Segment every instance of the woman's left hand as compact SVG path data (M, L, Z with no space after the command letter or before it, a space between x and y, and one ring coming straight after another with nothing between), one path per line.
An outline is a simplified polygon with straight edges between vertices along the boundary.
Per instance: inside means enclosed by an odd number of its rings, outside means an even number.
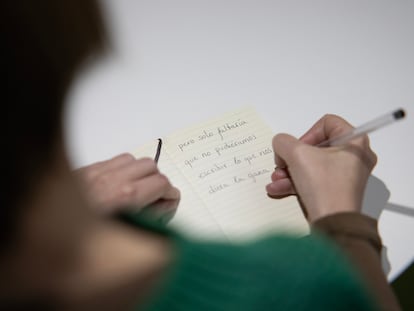
M130 154L121 154L115 158L80 168L74 172L80 179L87 196L93 207L97 209L100 213L108 214L124 210L139 211L144 208L153 210L155 215L163 217L167 214L173 214L178 205L180 194L179 190L172 185L166 176L160 173L154 160L147 158L137 159Z

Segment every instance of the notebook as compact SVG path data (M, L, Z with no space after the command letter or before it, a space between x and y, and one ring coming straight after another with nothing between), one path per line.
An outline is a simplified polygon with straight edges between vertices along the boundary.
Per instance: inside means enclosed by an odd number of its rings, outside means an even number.
M189 236L199 239L215 239L233 242L257 238L264 235L275 233L286 233L291 235L302 236L308 233L309 228L296 197L292 196L281 199L274 199L267 196L265 185L269 183L271 174L274 169L274 156L271 144L273 133L252 107L245 107L195 125L184 128L161 138L162 144L159 154L158 164L159 168L181 192L181 198L177 211L168 225ZM155 140L138 148L131 153L136 157L155 157L160 140Z

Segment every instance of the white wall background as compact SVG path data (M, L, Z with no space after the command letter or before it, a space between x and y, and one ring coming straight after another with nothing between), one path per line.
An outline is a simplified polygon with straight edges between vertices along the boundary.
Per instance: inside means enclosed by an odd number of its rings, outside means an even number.
M412 163L414 156L414 0L356 0L276 1L264 0L106 0L102 2L112 47L105 56L85 69L73 87L68 100L67 127L68 144L74 168L133 149L143 143L172 131L247 104L253 105L276 132L284 131L299 136L324 114L329 112L341 115L356 125L399 107L404 107L408 115L407 120L371 134L372 146L380 158L374 173L385 185L390 193L386 209L382 212L379 225L391 264L390 279L414 258L414 167Z

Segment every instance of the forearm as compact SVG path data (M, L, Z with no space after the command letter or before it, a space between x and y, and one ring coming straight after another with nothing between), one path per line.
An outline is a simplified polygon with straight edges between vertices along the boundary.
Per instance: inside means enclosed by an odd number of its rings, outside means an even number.
M400 310L398 302L383 272L381 264L381 255L382 243L377 230L377 222L373 219L367 216L356 213L341 213L321 218L312 224L312 231L317 231L323 234L333 241L343 250L362 276L374 297L383 310Z

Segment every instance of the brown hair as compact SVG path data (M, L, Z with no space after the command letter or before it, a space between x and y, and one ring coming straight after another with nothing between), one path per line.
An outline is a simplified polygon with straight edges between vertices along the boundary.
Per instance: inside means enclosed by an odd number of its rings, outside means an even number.
M62 109L65 93L76 71L88 55L101 49L103 45L103 27L97 4L92 0L40 0L36 1L26 0L0 0L0 20L1 38L0 67L7 80L1 84L2 111L1 124L2 147L0 164L1 168L2 188L0 198L0 242L2 246L9 241L17 215L21 201L31 190L52 159L57 144L62 135Z

